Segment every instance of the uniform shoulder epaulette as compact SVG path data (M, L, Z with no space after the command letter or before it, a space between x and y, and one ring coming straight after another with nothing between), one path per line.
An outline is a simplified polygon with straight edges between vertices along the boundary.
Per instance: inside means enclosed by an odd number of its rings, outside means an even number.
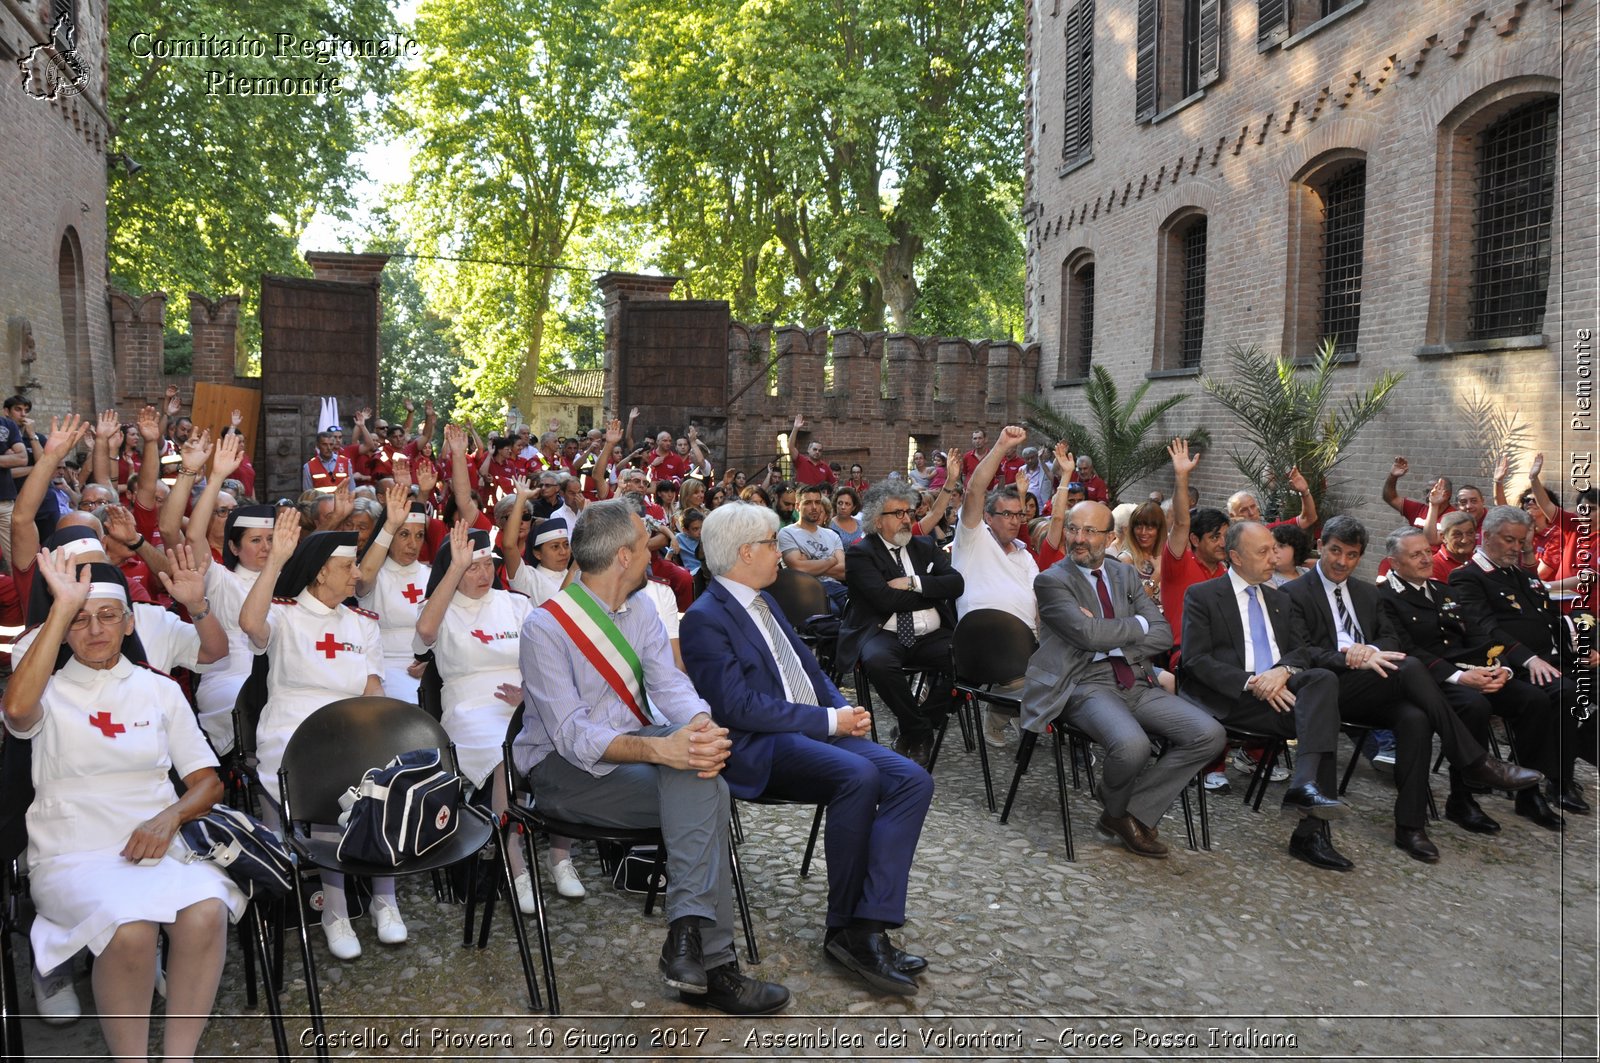
M296 604L297 599L293 597L272 597L272 604L278 604L291 605Z
M176 679L168 673L155 668L147 662L140 661L138 662L130 662L156 675L176 683Z
M349 606L352 612L376 621L380 618L377 613L358 606Z

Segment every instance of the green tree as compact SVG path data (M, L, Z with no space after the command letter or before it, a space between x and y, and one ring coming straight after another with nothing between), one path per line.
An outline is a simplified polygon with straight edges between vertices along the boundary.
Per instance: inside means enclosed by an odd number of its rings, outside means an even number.
M1027 425L1054 440L1065 440L1077 456L1089 455L1097 473L1106 481L1110 505L1115 506L1124 489L1168 463L1167 443L1170 435L1183 435L1194 446L1202 448L1210 444L1209 431L1197 425L1186 433L1164 433L1153 441L1147 438L1165 414L1182 404L1188 396L1180 394L1167 397L1146 408L1140 409L1152 381L1142 381L1124 401L1108 369L1095 364L1083 392L1093 425L1086 425L1071 415L1033 402Z
M351 206L349 189L359 172L351 157L369 120L369 93L383 93L399 60L278 58L274 54L279 31L302 39L381 36L394 28L384 0L191 0L119 0L110 7L108 107L112 130L108 154L125 156L138 167L113 165L108 172L108 264L113 282L131 291L201 292L211 296L242 291L247 320L252 322L261 273L307 274L296 248L300 235L318 208L340 215ZM242 79L339 77L342 92L317 95L237 95L207 81L212 69ZM209 59L155 57L149 41L204 36L262 43L266 55Z
M1404 378L1402 371L1385 371L1368 389L1348 395L1341 406L1330 408L1335 399L1335 376L1340 360L1333 337L1323 341L1313 362L1303 367L1287 357L1269 357L1258 347L1230 346L1227 353L1230 370L1225 378L1204 377L1202 387L1233 414L1249 447L1229 452L1240 473L1255 487L1265 510L1291 516L1298 511L1286 483L1289 471L1297 466L1310 486L1320 514L1335 512L1335 487L1329 477L1360 429L1383 411L1395 386Z
M419 408L428 399L446 417L454 417L458 396L455 379L462 362L447 320L435 314L417 278L415 260L405 257L391 258L383 271L381 289L382 322L380 328L380 412L394 423L404 420L403 400L411 398Z
M631 139L647 181L645 216L661 219L663 265L688 277L696 296L726 296L741 317L777 317L909 330L919 327L918 301L926 285L939 292L942 320L965 321L956 308L980 288L1019 320L1021 243L1014 204L1019 197L1021 28L1017 5L1006 0L767 0L611 0L620 29L635 46L628 72Z
M469 11L443 0L422 0L413 32L424 50L423 63L406 74L387 119L415 148L409 180L394 190L398 213L417 251L444 257L424 260L418 268L422 283L451 324L465 361L455 380L462 392L457 411L480 418L498 418L506 398L540 373L564 256L574 240L596 223L623 173L618 163L622 116L619 94L622 48L608 31L600 0L510 0Z

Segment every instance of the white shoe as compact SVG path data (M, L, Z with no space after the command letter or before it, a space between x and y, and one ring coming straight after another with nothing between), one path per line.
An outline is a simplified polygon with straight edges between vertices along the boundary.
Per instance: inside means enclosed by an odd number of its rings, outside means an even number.
M984 712L983 727L984 741L993 748L1002 748L1006 745L1010 728L1010 717L993 709L989 709Z
M329 951L338 960L354 960L360 956L362 949L349 917L335 916L324 910L321 920Z
M1248 775L1253 775L1259 762L1241 747L1236 750L1232 759L1233 765L1236 769ZM1269 781L1275 783L1287 780L1290 774L1288 768L1284 766L1281 757L1274 761Z
M36 1009L42 1021L50 1025L67 1025L82 1017L81 1005L75 990L71 961L50 972L45 972L43 979L36 970L33 982Z
M1211 772L1206 774L1203 780L1204 788L1210 792L1227 792L1232 788L1225 772Z
M572 861L568 858L553 865L552 870L558 892L562 897L573 899L581 898L586 895L586 891L574 868Z
M530 872L526 870L514 877L513 884L518 907L523 914L534 914L537 909L536 899L534 895Z
M376 926L378 939L382 944L395 945L403 943L408 939L408 931L397 907L393 902L374 896L371 907L371 915Z

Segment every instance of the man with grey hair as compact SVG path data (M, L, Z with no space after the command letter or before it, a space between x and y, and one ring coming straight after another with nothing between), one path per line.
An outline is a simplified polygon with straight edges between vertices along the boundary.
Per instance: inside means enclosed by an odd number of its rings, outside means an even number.
M869 489L863 503L862 522L867 534L846 552L846 580L850 600L840 631L838 653L840 667L848 671L859 662L865 680L876 688L900 723L895 750L925 768L931 755L934 735L950 709L949 685L932 682L926 702L919 705L905 669L941 672L948 667L951 636L955 622L954 602L964 592L964 578L952 568L949 557L928 538L911 535L919 494L905 481L883 480Z
M1448 586L1459 602L1473 636L1504 647L1499 660L1541 690L1562 715L1564 734L1558 773L1546 782L1546 796L1569 812L1586 813L1591 808L1572 773L1576 756L1594 763L1597 757L1597 733L1592 701L1580 702L1576 674L1600 664L1600 657L1592 649L1580 658L1575 641L1538 577L1520 567L1527 540L1534 530L1531 516L1515 506L1496 506L1487 511L1482 526L1482 541L1469 562L1451 572Z
M1313 496L1308 483L1297 467L1292 467L1288 477L1288 484L1300 500L1300 511L1295 517L1269 522L1264 519L1257 496L1250 490L1241 490L1228 497L1226 509L1230 521L1244 521L1264 523L1269 529L1292 524L1306 531L1318 524L1318 516Z
M778 516L767 508L735 501L713 511L704 521L701 540L712 581L684 617L682 649L686 669L734 743L724 772L731 793L740 798L772 797L827 805L828 825L825 843L829 888L824 946L827 954L881 991L909 995L919 989L915 976L927 963L892 946L886 931L904 924L909 871L934 786L925 770L867 738L871 722L865 709L849 705L793 632L778 603L763 590L776 579ZM802 493L821 490L810 484Z
M613 500L586 506L570 539L580 576L529 614L520 633L520 655L526 713L513 749L516 769L526 776L541 809L556 818L605 826L661 828L667 848L669 933L658 964L667 985L679 990L682 1001L735 1014L764 1014L784 1008L790 997L785 988L741 975L734 950L729 849L730 797L722 773L732 743L684 674L676 669L655 607L635 594L644 587L650 558L645 524L626 501Z

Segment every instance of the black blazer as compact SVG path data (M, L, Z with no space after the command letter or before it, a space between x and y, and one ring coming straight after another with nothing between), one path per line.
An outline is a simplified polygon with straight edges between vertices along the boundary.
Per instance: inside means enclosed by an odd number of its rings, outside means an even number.
M1245 684L1252 673L1245 671L1246 637L1236 604L1232 579L1225 576L1191 585L1185 594L1183 620L1184 641L1179 662L1183 696L1204 706L1215 715L1222 715L1244 695ZM1301 669L1313 667L1344 668L1343 655L1311 644L1287 594L1282 590L1261 585L1262 601L1281 655L1277 663Z
M1336 649L1338 645L1338 632L1326 585L1318 568L1314 566L1302 576L1285 584L1282 590L1289 598L1311 645L1328 649ZM1356 622L1360 626L1364 643L1382 650L1396 651L1401 649L1400 639L1392 623L1381 610L1376 585L1352 578L1343 584L1347 600L1352 606Z
M1422 661L1438 682L1446 682L1461 663L1485 665L1494 642L1473 635L1461 604L1446 583L1430 579L1425 583L1431 598L1420 589L1414 589L1391 571L1378 585L1381 607L1401 639L1401 649Z
M913 537L905 549L922 586L922 592L889 588L888 581L904 575L879 535L870 533L846 551L846 581L849 591L849 604L839 632L838 666L846 672L854 667L862 643L896 613L931 608L937 609L944 629L953 630L956 621L954 604L964 591L964 577L953 569L948 555L927 537Z
M1450 573L1449 587L1461 606L1474 637L1504 646L1507 662L1521 671L1534 655L1555 667L1562 668L1561 651L1566 641L1559 614L1543 585L1534 574L1519 570L1510 571L1487 565L1479 553Z

